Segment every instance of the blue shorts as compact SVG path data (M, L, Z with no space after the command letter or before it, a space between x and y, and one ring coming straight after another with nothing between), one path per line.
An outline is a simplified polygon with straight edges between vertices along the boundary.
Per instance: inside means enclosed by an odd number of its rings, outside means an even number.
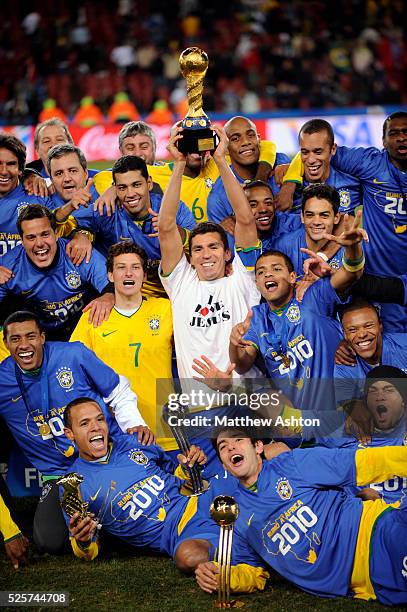
M392 605L407 603L407 499L405 498L398 509L389 509L378 519L371 540L370 567L370 578L378 600L383 604Z

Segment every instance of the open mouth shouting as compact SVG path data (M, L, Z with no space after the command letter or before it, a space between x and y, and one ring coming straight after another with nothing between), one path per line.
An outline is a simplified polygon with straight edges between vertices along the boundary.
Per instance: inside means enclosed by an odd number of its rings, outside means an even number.
M105 450L105 439L103 435L104 434L96 434L98 435L94 435L89 438L89 443L93 450L93 451L100 452L104 452Z
M278 283L274 280L269 280L265 282L264 285L265 288L268 293L273 293L278 287Z
M239 453L234 453L230 458L231 463L234 467L238 467L242 465L244 460L244 459L243 455Z
M34 358L35 352L34 350L26 350L18 352L18 357L21 363L26 366L31 365L32 362Z

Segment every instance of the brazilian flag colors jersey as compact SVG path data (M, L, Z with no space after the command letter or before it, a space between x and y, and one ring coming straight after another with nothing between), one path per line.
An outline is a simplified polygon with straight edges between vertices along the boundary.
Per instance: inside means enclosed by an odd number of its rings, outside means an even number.
M109 319L96 328L88 322L88 313L83 314L71 337L72 341L79 341L96 353L100 358L117 372L127 378L137 396L139 410L147 424L156 434L157 430L157 414L161 413L162 405L157 404L157 384L160 384L160 397L167 397L173 390L171 365L172 345L172 322L171 305L168 299L148 297L144 297L138 311L129 316L120 313L114 307L109 316ZM171 448L177 448L173 441ZM163 440L158 443L162 446Z
M22 245L18 246L4 257L0 259L0 264L12 270L14 275L9 281L0 286L0 300L9 295L21 296L29 308L38 314L45 329L49 330L62 328L85 306L91 287L100 293L108 283L104 257L94 249L89 264L85 260L77 266L72 263L66 253L67 240L60 238L57 243L57 252L51 269L39 268L32 263Z
M119 376L110 368L97 358L95 354L80 343L47 342L44 346L44 357L40 372L36 375L21 373L22 390L17 382L15 362L10 356L0 364L0 416L4 419L21 449L32 464L45 475L59 475L65 472L72 462L75 450L71 443L64 434L63 414L67 404L75 398L86 396L96 400L104 412L112 430L112 436L119 432L118 423L111 417L102 397L108 397L119 383ZM48 425L49 432L41 433L40 427L44 424Z
M108 455L105 461L89 462L78 457L70 470L85 477L80 487L83 500L89 502L89 509L108 532L122 539L133 547L147 547L173 556L178 545L183 539L197 537L209 540L216 547L219 530L217 524L209 518L210 495L205 494L196 498L189 498L179 494L179 488L182 481L169 472L173 467L172 460L157 445L145 446L138 443L137 438L123 435L110 444Z
M286 233L275 241L274 248L281 251L289 257L293 263L294 269L298 276L303 276L304 271L303 268L304 263L308 256L299 250L302 248L308 248L306 240L306 233L303 226L299 229L290 233ZM342 246L328 262L332 270L336 271L341 267L344 250Z
M4 255L20 243L20 236L17 229L17 219L21 211L27 206L33 204L40 204L51 209L53 208L50 198L43 198L36 196L27 195L22 185L18 185L15 189L0 199L0 256Z
M293 403L295 407L316 412L320 410L331 410L334 403L333 374L335 350L342 336L338 322L333 318L335 307L341 300L332 287L328 277L317 281L307 290L301 303L294 297L280 315L272 311L267 302L253 307L253 316L250 327L244 339L252 342L264 359L268 374Z

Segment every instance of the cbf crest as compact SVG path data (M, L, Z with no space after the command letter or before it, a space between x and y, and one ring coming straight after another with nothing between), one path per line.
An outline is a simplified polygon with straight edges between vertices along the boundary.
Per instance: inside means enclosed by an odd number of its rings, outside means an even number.
M339 190L340 202L340 207L342 208L348 208L351 202L350 192L347 190L340 189L342 190Z
M293 492L292 488L288 480L286 479L280 478L277 482L276 486L276 490L278 494L282 500L287 501L291 499Z
M61 387L65 389L69 389L73 386L74 380L73 374L70 368L66 367L61 367L63 368L59 368L56 374L56 377Z
M152 332L153 331L158 331L160 327L160 318L157 316L156 316L149 319L149 326Z
M134 462L139 465L147 465L148 461L148 459L146 456L141 450L137 449L131 449L128 454L128 457Z
M65 276L67 283L71 288L76 289L81 285L81 279L80 275L76 272L72 271L65 275Z
M300 319L300 310L297 304L292 304L288 309L286 313L286 317L288 318L291 323L295 323L299 321Z

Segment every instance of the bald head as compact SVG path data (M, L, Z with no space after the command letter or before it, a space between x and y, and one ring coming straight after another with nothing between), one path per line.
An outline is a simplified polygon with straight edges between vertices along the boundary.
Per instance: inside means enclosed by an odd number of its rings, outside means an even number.
M255 176L260 155L260 138L257 132L256 126L251 120L241 116L237 116L229 120L224 127L229 140L229 152L234 170L238 173L241 178L245 180L251 180Z

